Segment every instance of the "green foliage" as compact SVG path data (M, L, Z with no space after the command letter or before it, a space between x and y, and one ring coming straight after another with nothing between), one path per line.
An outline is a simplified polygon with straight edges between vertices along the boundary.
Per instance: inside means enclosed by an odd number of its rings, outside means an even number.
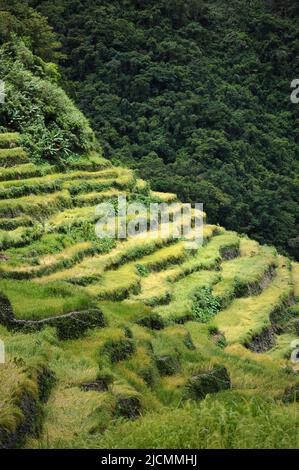
M0 121L2 128L22 132L22 143L32 159L36 161L46 161L65 165L68 159L88 153L96 147L94 135L86 119L76 108L73 103L59 87L53 78L48 65L32 54L18 38L9 43L0 48L0 75L6 86L6 98L0 109Z
M14 34L23 39L33 52L36 55L47 61L60 59L61 55L58 51L60 45L54 32L52 27L48 23L46 18L28 5L26 1L18 0L0 0L0 45L11 40Z
M136 264L136 269L138 273L141 277L145 277L149 276L150 272L150 270L146 267L148 266L145 266L139 263Z
M192 309L192 313L195 319L200 322L204 323L208 322L211 318L217 314L220 309L221 305L218 299L212 293L212 289L209 287L203 287L194 293L192 298L193 304Z
M71 312L87 309L94 305L91 299L84 290L74 287L65 283L55 283L44 285L36 284L32 282L22 281L0 280L0 288L1 292L8 296L17 319L36 320L57 316Z

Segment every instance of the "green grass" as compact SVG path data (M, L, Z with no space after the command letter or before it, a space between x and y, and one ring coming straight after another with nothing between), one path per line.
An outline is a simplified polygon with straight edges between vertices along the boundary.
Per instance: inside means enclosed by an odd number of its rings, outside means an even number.
M29 265L34 266L39 264L39 259L44 256L55 255L74 244L73 238L65 234L55 233L46 233L39 239L30 243L23 247L17 248L13 248L6 250L7 258L8 258L3 265L9 267L22 267L22 265Z
M156 307L154 311L163 317L168 322L177 321L184 321L185 318L193 318L193 295L199 290L204 287L212 287L219 279L219 274L214 271L201 271L199 272L195 272L187 276L176 282L175 286L173 288L173 294L171 302L169 304Z
M177 201L177 195L173 193L166 193L154 191L151 191L150 194L151 197L156 200L163 203L169 203Z
M0 433L2 429L8 432L15 432L20 424L22 424L24 420L24 415L20 407L22 399L25 394L29 396L36 397L37 393L37 385L31 380L22 367L12 360L8 360L5 364L1 365L0 370L0 394L1 398L0 403Z
M90 435L96 431L100 430L104 430L107 425L108 421L111 417L113 402L108 394L100 394L95 391L84 392L77 387L70 387L68 388L59 388L55 389L46 408L47 417L44 430L45 436L43 446L53 448L67 448L72 440L75 440L78 435Z
M0 147L0 166L5 167L3 168L11 167L15 165L19 165L24 164L29 162L26 152L21 148L17 147L18 148L2 149Z
M295 405L286 406L270 397L275 391L280 394L289 378L271 359L258 358L248 351L226 351L218 348L209 341L206 326L188 323L187 327L190 331L197 350L189 352L181 343L185 330L180 325L152 338L138 327L133 329L134 335L138 341L137 349L132 358L114 365L110 371L114 381L108 392L81 392L80 384L95 380L97 373L97 353L103 346L106 340L123 338L121 331L115 328L90 332L84 339L66 342L62 345L52 344L52 365L60 384L54 391L46 407L46 416L43 434L38 441L29 440L28 447L61 448L65 447L110 448L161 448L161 441L168 448L246 448L297 447L296 425L297 413ZM177 407L179 397L183 391L190 367L208 367L211 357L228 367L232 379L234 390L208 396L201 402L194 404L187 402ZM141 347L151 338L154 355L176 354L175 348L179 348L182 371L174 376L162 377L151 392L138 375L142 367L153 367L147 348ZM116 403L119 397L141 396L145 408L137 421L114 418ZM120 314L119 308L115 303L116 313Z
M99 249L96 245L91 242L82 242L69 247L57 254L47 255L36 260L38 264L37 266L27 265L23 265L17 268L7 266L6 263L0 264L0 272L2 276L18 279L25 278L31 278L40 276L57 271L60 269L72 266L82 260L85 256L97 253Z
M151 309L140 302L130 299L122 302L104 301L100 301L99 305L103 312L105 317L109 319L109 325L113 326L117 325L123 327L124 327L129 323L133 324L141 316L146 315L151 313ZM144 332L144 329L138 327L138 330Z
M28 216L18 216L20 217L10 218L1 218L0 221L0 225L2 230L12 231L20 227L30 227L34 225L32 218Z
M164 271L149 273L149 275L141 279L140 284L141 287L140 292L136 297L136 299L153 306L165 302L167 302L171 295L172 291L172 287L170 282L168 281L169 277L173 270L173 268L167 269L169 270Z
M234 300L229 307L218 314L213 323L224 333L229 343L239 342L243 344L249 341L256 334L271 326L270 315L273 312L283 306L283 302L287 301L293 292L293 287L290 281L290 272L283 259L280 259L280 265L277 271L277 275L270 284L260 295L247 297Z
M148 240L141 237L136 237L120 243L108 254L95 256L86 258L75 266L70 270L64 270L54 274L40 279L40 282L48 282L54 280L71 280L79 283L81 279L97 279L101 277L106 270L118 267L125 263L142 257L153 252L160 247L161 247L171 240L163 240L159 239L153 240Z
M211 396L198 405L191 405L182 409L160 412L145 416L135 422L124 423L116 427L110 426L103 439L92 437L84 441L79 438L73 443L74 447L79 447L84 442L88 447L103 448L156 448L175 449L179 448L190 449L213 449L268 448L298 448L298 436L295 431L297 418L295 406L289 407L276 403L272 400L263 400L261 396L247 398L237 393L223 392L218 398Z
M175 281L185 277L193 272L199 271L203 269L214 269L221 260L220 249L229 246L233 243L239 243L238 237L232 233L225 233L214 237L210 239L212 233L208 225L204 232L206 239L206 245L198 250L195 254L186 250L184 242L181 242L153 254L153 260L157 260L158 264L158 268L163 269L163 271L151 273L146 277L141 280L141 291L137 298L150 305L162 304L166 302L171 298L172 292L176 287ZM162 256L163 252L171 258L165 262ZM151 269L149 264L145 263L144 266ZM138 264L143 265L141 259ZM154 271L156 270L154 265Z
M16 217L22 215L27 215L34 216L36 220L40 220L49 215L71 205L71 199L69 194L66 190L52 194L28 196L17 199L0 200L0 217Z
M33 433L40 427L41 419L41 404L40 400L45 397L49 389L45 390L49 384L44 381L44 388L42 391L41 382L47 369L47 361L48 357L44 347L44 343L40 342L38 336L30 335L10 334L4 327L0 326L0 338L4 341L5 347L5 364L1 364L0 369L0 437L4 431L6 436L13 437L20 427L25 424L30 427ZM24 443L24 434L19 436L17 444Z
M97 219L95 205L103 201L115 202L117 196L123 194L131 201L156 202L175 202L176 195L151 192L147 183L136 178L131 170L116 168L96 153L69 162L69 167L59 173L56 167L36 167L28 162L24 152L15 146L19 137L0 135L0 178L7 180L0 182L0 292L7 296L17 319L40 320L75 311L99 307L107 323L105 328L88 329L80 339L62 340L56 328L46 327L39 332L28 333L10 332L0 324L0 338L4 340L8 361L4 368L0 365L0 425L13 432L24 419L19 400L26 392L38 399L38 371L45 366L55 374L56 382L48 402L43 405L43 429L39 437L27 437L26 448L140 448L271 448L298 447L297 421L298 409L295 404L283 405L282 398L287 387L293 387L299 380L289 360L291 343L295 336L293 322L296 317L297 303L286 312L293 294L298 301L299 277L298 264L277 256L275 250L217 226L205 224L203 246L188 251L185 240L173 239L174 222L166 239L161 237L163 226L148 239L140 235L120 241L96 239L94 228ZM200 401L187 393L191 377L214 370L217 365L227 369L232 385L231 390L210 394ZM282 334L277 335L275 346L266 353L253 353L244 346L256 334L271 326L274 318L281 322ZM86 390L86 386L105 379L105 391ZM127 223L134 221L134 216L128 216Z
M114 270L107 270L109 264L106 264L105 271L99 280L95 284L85 287L88 293L100 299L104 299L120 300L127 297L129 294L139 292L141 283L140 276L137 266L143 266L148 270L157 270L169 264L184 258L185 254L184 249L184 243L177 244L159 248L161 245L152 243L146 247L143 243L139 249L135 241L135 245L131 252L128 251L117 256L117 252L118 248L115 249L115 254L112 252L105 256L110 262L110 266L116 266L121 264L119 268ZM137 258L139 263L133 262L127 263L131 259ZM148 251L153 251L155 252L146 256L141 256ZM123 261L127 264L122 265Z
M122 300L128 297L130 293L135 293L139 291L140 287L140 279L137 273L135 273L130 264L127 264L114 271L108 271L99 279L93 284L86 286L85 288L89 295L98 299Z
M94 204L93 206L83 207L79 207L68 209L62 210L52 216L48 219L49 226L56 231L66 231L70 230L75 226L88 222L96 222L97 218Z
M292 347L292 343L298 338L293 334L287 333L283 333L285 334L282 334L277 337L275 346L269 351L267 353L269 356L275 360L284 359L289 359L292 352L294 348Z
M54 283L46 285L41 285L27 281L5 280L0 280L0 292L4 293L10 301L17 319L32 320L39 320L45 318L56 316L75 311L84 310L93 305L92 301L85 291L79 288L62 283Z
M0 195L1 199L15 198L19 198L23 196L34 195L38 195L41 193L48 193L60 190L62 185L60 180L52 177L55 175L48 174L47 176L36 177L32 178L25 179L6 181L0 183ZM47 167L44 167L44 169L40 169L40 174L47 170Z
M7 148L15 146L19 143L20 137L21 136L17 133L1 133L0 136L0 148Z
M0 249L3 250L13 247L18 247L23 246L29 243L38 238L42 235L43 231L42 227L37 224L34 228L29 227L25 227L21 226L17 228L10 231L0 230Z
M115 177L111 176L109 179L109 170L107 170L107 178L102 177L98 177L95 173L93 177L86 178L83 174L81 178L77 178L85 181L78 181L75 179L69 180L63 183L63 188L68 190L73 196L88 192L97 191L102 191L109 188L113 187L117 189L123 190L133 188L135 180L131 172L127 171L128 172L123 171L119 176Z
M221 266L221 281L217 284L213 290L214 295L220 298L223 304L226 305L236 296L255 294L262 290L271 279L271 268L274 273L274 269L277 265L277 259L275 249L268 247L261 247L259 251L254 255L246 256L242 256L233 260L223 262Z
M96 205L105 201L109 201L110 199L114 199L118 197L119 196L123 196L126 194L125 193L116 189L110 189L106 191L89 192L75 197L74 198L74 204L80 207L85 206Z
M16 180L38 176L40 175L40 171L37 166L32 163L28 163L26 164L13 166L13 167L1 169L0 172L0 181L11 180ZM0 188L2 189L1 185Z
M0 174L0 180L7 180L0 183L0 197L4 198L13 197L20 197L29 194L38 194L41 192L45 192L67 188L74 192L72 188L84 185L89 185L89 181L96 181L98 185L103 186L103 188L110 187L115 178L117 179L120 171L111 169L107 169L93 172L83 171L75 171L64 173L57 173L55 167L49 165L45 165L37 167L30 163L29 164L17 166L3 170Z
M92 153L86 156L76 158L76 159L69 162L69 166L73 169L88 171L97 171L108 168L112 166L110 161L104 158L98 154L96 153Z
M216 268L220 263L222 259L221 251L233 247L238 249L240 241L236 233L232 232L223 232L216 236L215 235L215 226L206 225L204 231L204 235L206 243L189 259L181 265L176 268L169 276L169 280L173 282L185 276L194 272L206 269L208 270Z
M179 264L186 258L188 254L188 250L186 250L184 241L179 241L178 243L174 243L169 246L164 247L156 251L152 254L140 259L138 263L140 266L144 266L148 271L159 271L166 268L170 265Z

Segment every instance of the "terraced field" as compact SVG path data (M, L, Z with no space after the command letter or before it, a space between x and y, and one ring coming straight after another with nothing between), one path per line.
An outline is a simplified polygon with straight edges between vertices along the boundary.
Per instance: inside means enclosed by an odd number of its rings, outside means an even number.
M1 134L0 139L0 337L5 343L6 363L0 366L0 447L54 448L75 447L117 448L136 447L191 448L298 447L298 371L291 361L292 343L298 336L299 267L275 251L220 227L204 224L204 246L188 251L184 238L174 239L171 233L166 237L146 238L139 236L118 241L109 238L99 239L95 236L96 204L103 201L115 203L119 195L126 195L129 200L143 203L176 201L176 195L154 192L130 170L115 167L97 155L82 158L64 173L49 165L34 165L20 146L20 137L16 134Z

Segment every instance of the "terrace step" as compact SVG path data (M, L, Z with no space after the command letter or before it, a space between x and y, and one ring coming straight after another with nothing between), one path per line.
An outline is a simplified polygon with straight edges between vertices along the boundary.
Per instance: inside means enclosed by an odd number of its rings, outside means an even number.
M180 279L192 273L205 269L215 269L221 259L221 251L225 252L225 248L230 248L234 242L238 245L239 240L235 233L217 235L218 232L211 226L205 226L204 233L204 239L205 245L197 250L197 252L185 250L185 243L178 244L174 247L177 251L178 259L173 261L173 266L163 266L163 271L158 272L154 272L145 277L141 281L141 291L135 300L140 300L148 305L155 306L159 304L169 303L171 299L173 291L176 286L175 282Z
M293 293L293 286L291 282L291 274L284 257L279 257L279 265L277 269L277 274L266 288L258 295L234 300L229 307L220 312L213 320L213 324L223 331L229 344L238 343L245 345L250 343L253 337L272 327L271 318L272 312L283 309Z
M10 148L14 147L18 145L20 140L20 134L16 133L1 133L0 136L0 149L9 148Z
M30 279L51 273L59 270L63 268L70 267L82 260L86 256L90 256L97 253L101 249L91 242L81 242L69 247L62 251L54 255L48 255L38 258L38 265L34 266L30 265L21 265L16 268L15 266L11 266L6 262L0 264L0 278L19 279Z
M20 226L15 229L8 231L4 230L0 230L0 249L4 250L15 247L20 247L24 246L41 237L44 231L41 226L32 227ZM20 220L18 216L16 219L10 219L13 220Z
M118 184L117 182L122 178L117 170L108 169L94 172L86 172L78 171L66 173L55 173L55 167L45 166L38 169L32 164L28 164L3 170L3 179L6 178L7 180L0 183L0 198L19 197L29 194L38 194L41 192L50 192L54 190L61 190L69 188L73 192L76 185L80 188L82 184L88 186L91 180L98 188L102 190ZM28 171L28 178L24 175L20 175L20 179L12 179L23 171ZM36 176L33 178L30 176Z
M0 217L12 218L24 215L34 216L36 220L40 220L66 207L70 207L72 203L71 197L67 191L61 191L42 195L35 195L22 197L18 199L14 199L0 200Z
M68 168L85 171L98 171L113 167L110 161L104 158L98 154L96 153L92 153L86 156L76 158L76 160L72 160L71 162L68 162Z
M41 171L37 166L32 163L24 163L24 164L12 166L13 167L4 168L0 169L0 181L8 181L12 180L11 186L15 186L13 185L17 183L14 180L18 181L20 187L23 183L23 179L25 179L39 176L41 175ZM2 192L6 185L0 184L0 191Z
M20 217L12 218L0 218L0 224L1 230L5 230L10 231L17 229L19 227L32 227L34 223L32 219L28 216L18 216Z
M221 281L213 288L213 295L220 299L222 307L226 306L231 302L233 298L251 295L256 295L262 291L271 281L272 277L277 273L275 271L278 264L277 254L275 248L265 247L257 247L255 253L251 252L248 257L247 252L243 247L244 243L247 245L247 240L242 239L240 246L241 256L235 259L223 262L221 266Z
M162 248L157 246L155 251L151 254L135 259L134 262L127 263L114 270L106 270L100 279L93 285L86 287L87 293L100 299L122 300L140 291L142 271L141 267L148 272L153 271L158 271L168 265L184 259L186 255L184 247L184 242L178 242Z
M85 193L75 197L73 198L74 205L79 207L86 206L96 205L103 202L116 199L116 198L120 196L124 196L127 194L123 191L122 191L115 189L109 189L109 190L89 192Z
M27 155L23 148L19 147L14 147L16 148L6 148L4 149L0 148L0 167L8 168L13 166L15 165L19 165L27 163L29 163L29 160Z
M26 369L19 364L9 355L5 364L2 364L0 370L0 390L1 394L0 411L0 449L12 449L24 445L26 438L31 434L39 432L41 404L47 400L54 381L54 377L48 368L45 360L38 365L27 365Z
M55 280L70 280L75 283L80 283L82 279L98 279L107 269L114 269L123 264L129 261L136 260L148 254L152 253L158 249L172 242L173 239L170 233L167 238L163 238L156 232L149 232L146 238L143 233L119 242L117 246L107 255L100 255L85 259L70 270L64 270L49 276L43 277L37 281L43 283ZM84 214L88 208L75 209L75 212ZM88 211L91 218L95 218L95 211L94 210ZM50 223L54 222L59 223L59 215L55 221L51 218ZM73 220L74 211L70 211L71 220Z
M162 305L154 308L153 312L158 314L163 318L166 323L182 323L194 318L193 307L193 297L196 293L198 291L203 288L210 288L219 281L220 277L218 271L200 271L198 272L194 272L182 278L176 282L171 301L168 305Z

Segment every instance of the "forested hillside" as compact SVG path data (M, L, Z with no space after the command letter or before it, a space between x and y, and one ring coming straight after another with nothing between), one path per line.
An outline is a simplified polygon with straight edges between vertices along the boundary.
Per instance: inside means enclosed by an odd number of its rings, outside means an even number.
M74 1L66 0L36 1L32 0L32 4L45 14L59 35L66 57L60 62L63 67L64 86L89 118L103 146L105 156L116 162L121 161L139 170L142 177L150 179L155 189L176 191L183 200L204 202L210 221L222 223L228 228L247 233L259 241L274 244L281 250L295 254L288 241L298 234L298 169L299 107L290 102L290 81L299 76L298 2L294 1L270 1L132 0Z

